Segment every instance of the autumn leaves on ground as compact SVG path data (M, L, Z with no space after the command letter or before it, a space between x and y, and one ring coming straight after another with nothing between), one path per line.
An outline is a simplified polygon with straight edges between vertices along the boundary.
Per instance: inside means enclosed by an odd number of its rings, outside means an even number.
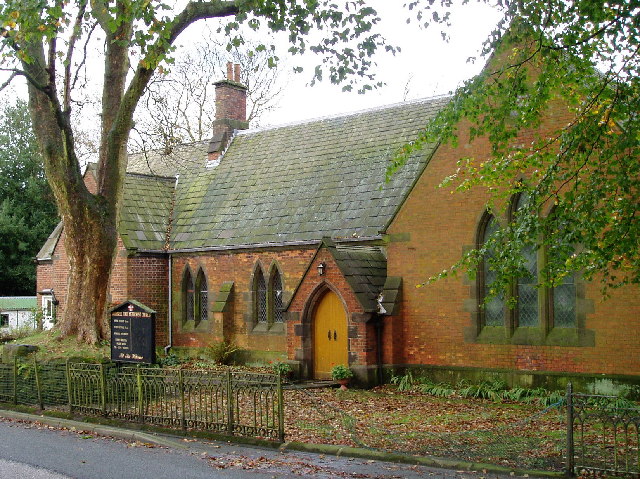
M439 398L420 393L400 392L393 386L384 386L370 391L350 390L345 392L330 388L287 390L285 397L285 417L287 440L313 443L336 444L373 448L391 451L524 468L561 470L563 461L562 455L565 435L564 408L464 398Z

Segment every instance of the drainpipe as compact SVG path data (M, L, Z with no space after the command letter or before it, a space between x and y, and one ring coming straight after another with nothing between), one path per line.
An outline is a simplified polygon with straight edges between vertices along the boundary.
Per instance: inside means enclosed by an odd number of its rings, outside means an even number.
M376 322L377 342L377 351L378 381L378 385L383 385L383 365L382 342L383 324L384 316L379 314Z
M164 348L165 355L168 355L169 351L172 347L172 259L171 254L168 254L168 311L168 344Z

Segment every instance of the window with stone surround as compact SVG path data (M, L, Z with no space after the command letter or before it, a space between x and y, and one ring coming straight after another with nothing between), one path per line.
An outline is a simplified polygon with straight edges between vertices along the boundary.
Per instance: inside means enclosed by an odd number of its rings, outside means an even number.
M538 287L539 277L545 265L545 259L548 252L545 248L529 247L523 251L525 267L529 274L516 279L504 292L492 292L492 285L496 278L496 274L492 267L494 252L489 250L479 264L474 293L476 307L473 310L475 326L470 327L467 341L502 344L508 343L527 344L581 346L594 346L593 331L585 330L585 315L593 307L592 302L584 298L584 285L582 281L577 281L574 275L567 275L560 284L554 287ZM482 246L499 227L501 221L486 211L479 225L476 247ZM519 195L514 198L505 222L511 222L520 208L524 207L528 197ZM510 309L508 303L514 304Z
M194 317L196 322L205 321L208 319L208 292L207 281L203 270L200 268L195 285L195 300Z
M267 305L267 290L264 275L260 266L257 266L254 278L254 289L256 296L256 322L265 324L268 322Z
M252 332L257 333L283 333L284 315L285 310L284 299L283 277L279 268L274 262L266 276L261 265L258 262L255 267L252 279L252 296L253 300L252 319Z
M284 317L283 286L280 272L275 266L272 268L271 279L269 283L270 313L270 322L277 323L284 323Z
M183 277L183 288L182 286L184 302L183 308L184 312L184 317L183 315L185 321L194 321L195 317L194 315L195 311L195 287L193 277L189 268L188 267L185 269L185 273Z

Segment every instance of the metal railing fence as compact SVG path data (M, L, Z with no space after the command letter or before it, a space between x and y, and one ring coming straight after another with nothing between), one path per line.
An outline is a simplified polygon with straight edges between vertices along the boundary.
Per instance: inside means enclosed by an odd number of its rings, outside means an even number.
M35 405L41 407L67 405L70 411L170 427L177 427L284 441L284 405L281 379L279 375L201 369L197 370L166 369L154 367L119 366L115 364L66 363L42 364L35 362L23 362L16 359L12 364L0 364L0 401L16 404Z
M634 477L640 477L640 407L629 407L628 403L620 401L619 397L613 396L574 394L570 383L567 388L567 473L580 475L591 474L598 476L607 475Z

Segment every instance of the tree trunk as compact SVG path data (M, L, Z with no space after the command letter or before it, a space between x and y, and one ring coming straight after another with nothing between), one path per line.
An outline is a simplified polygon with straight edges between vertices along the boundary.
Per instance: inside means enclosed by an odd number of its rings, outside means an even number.
M82 222L63 213L65 233L65 248L69 262L68 291L64 308L64 314L58 326L64 336L75 335L83 342L94 344L100 340L108 338L109 328L106 313L109 300L109 282L116 250L117 238L114 219L96 214L87 214Z

